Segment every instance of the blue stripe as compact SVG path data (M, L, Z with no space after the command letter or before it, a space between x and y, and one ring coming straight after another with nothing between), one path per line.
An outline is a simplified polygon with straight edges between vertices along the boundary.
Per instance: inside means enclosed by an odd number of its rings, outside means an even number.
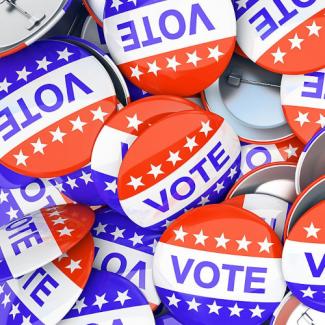
M13 278L13 276L9 268L6 260L4 256L0 245L0 283ZM0 314L1 316L1 312Z
M246 3L246 8L241 7L243 8L238 9L239 7L237 3L237 0L232 0L237 20L241 18L248 10L256 4L259 0L248 0Z
M68 0L65 5L64 4L63 11L65 11L66 12L69 8L72 3L73 0Z
M1 226L5 225L11 221L8 213L9 211L18 210L16 214L18 218L20 218L24 216L24 215L20 207L12 194L12 191L21 191L21 189L5 190L7 189L0 189L2 192L6 197L6 201L2 200L4 201L0 204L0 213L1 217L0 218L0 226Z

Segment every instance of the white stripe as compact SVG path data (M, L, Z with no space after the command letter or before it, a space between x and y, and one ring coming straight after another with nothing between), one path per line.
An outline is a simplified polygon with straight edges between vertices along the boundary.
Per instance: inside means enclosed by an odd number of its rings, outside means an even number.
M71 114L83 109L83 108L106 98L114 95L115 91L112 83L106 71L96 58L92 57L87 57L73 62L43 76L33 81L1 100L0 109L1 110L8 106L19 126L26 120L17 101L20 97L24 100L32 115L36 115L38 113L42 113L42 118L22 129L15 135L6 141L2 140L2 136L8 133L13 128L9 126L0 132L1 139L0 154L1 157L33 135ZM37 106L34 99L34 94L40 86L51 83L59 87L64 97L64 102L62 106L54 112L48 113L41 111ZM86 94L76 86L74 86L75 100L69 103L67 99L67 92L65 84L65 75L71 72L79 79L94 91L88 95ZM56 99L53 94L45 91L42 97L47 104L51 104L55 103ZM6 117L3 116L0 120L0 125L6 122ZM94 70L96 74L96 78L94 78Z
M157 294L155 287L153 283L153 275L152 271L153 265L153 256L144 252L111 242L98 238L94 238L95 246L100 248L96 256L94 263L94 267L100 270L102 269L102 263L105 257L112 253L117 253L123 255L126 259L127 264L125 270L119 274L125 277L140 261L145 263L145 269L141 270L145 273L145 289L140 288L141 290L151 304L160 305L160 299ZM117 273L121 267L121 263L119 258L112 258L108 264L105 270L112 272ZM140 282L140 273L136 272L130 280L139 288Z
M181 247L159 242L157 246L154 258L154 281L156 286L192 295L196 295L209 298L222 299L240 301L269 302L280 302L284 294L286 287L281 270L281 258L268 258L241 256L204 251ZM219 281L215 287L211 288L203 288L197 284L194 278L194 270L198 263L205 261L210 262L217 266L220 272L220 276ZM265 283L252 282L251 287L255 289L261 288L265 289L265 293L252 293L244 292L245 279L247 266L254 267L267 268L267 273L253 273L253 277L260 278L265 278ZM183 284L177 282L171 256L177 256L181 272L183 271L187 261L190 259L194 259L193 265L188 274ZM234 291L227 291L228 284L229 270L222 270L222 265L226 264L241 266L245 266L245 271L237 271L234 283ZM212 280L213 276L212 269L203 268L200 274L203 282L208 283Z
M302 107L308 107L312 108L325 109L325 102L324 95L325 87L323 83L321 94L321 98L314 98L302 96L302 92L315 93L317 88L316 88L318 81L317 77L302 75L283 75L281 85L281 101L282 105ZM315 87L305 87L303 83L308 82L315 84ZM325 68L317 72L325 73ZM298 118L298 112L297 115Z
M152 311L148 305L144 305L142 306L138 306L102 312L76 317L69 319L64 319L57 325L87 325L91 323L95 323L98 325L113 325L114 320L121 320L124 325L134 325L138 324L149 325L154 325L155 323Z
M8 237L11 235L15 234L20 230L26 228L28 224L12 231L6 231L6 226L3 226L0 230L0 245L9 268L14 277L17 277L27 273L33 270L39 266L44 265L44 261L53 259L61 255L62 253L49 228L40 212L36 212L33 216L33 221L43 241L42 243L38 244L33 236L30 238L31 246L27 248L25 242L21 242L18 246L21 252L19 255L15 255L11 244L34 232L30 230L26 231L10 239Z
M112 54L116 63L121 64L151 56L208 42L236 36L236 24L234 12L231 1L222 1L222 5L218 2L207 0L177 0L167 0L113 16L104 20L104 28L106 41L110 51ZM185 20L186 28L184 36L180 39L172 40L165 38L162 34L159 27L159 16L168 9L173 9L181 12ZM129 41L122 42L121 37L131 32L129 28L121 30L117 30L117 25L130 21L134 22L137 33L140 43L148 39L142 18L146 16L149 16L153 37L162 37L162 42L160 43L125 52L123 47L133 43L131 37ZM209 31L198 17L197 34L193 35L189 35L191 11L192 4L199 3L202 8L209 19L216 29ZM170 17L166 24L169 31L178 32L179 25L176 19Z
M255 28L264 20L263 15L251 25L249 21L254 15L265 7L267 10L279 26L278 22L283 16L273 1L267 0L259 0L256 4L247 11L237 22L237 27L238 31L237 40L239 45L249 58L255 62L271 47L281 39L288 33L293 30L302 23L320 11L324 9L324 5L323 1L317 1L312 6L305 8L296 7L292 2L292 0L280 0L290 13L293 9L297 9L299 13L292 18L283 25L281 26L263 41L260 37L269 27L268 25L258 33Z
M305 254L306 252L312 253L316 268L319 266L321 261L325 254L325 244L306 243L290 240L286 240L283 252L283 273L286 281L297 283L312 285L324 285L325 269L320 277L314 277L309 267Z
M16 279L6 282L22 302L33 314L37 316L42 323L49 325L55 324L64 317L64 316L71 308L83 290L80 288L52 263L49 263L42 268L47 272L43 275L38 273L25 289L22 288L33 274L34 271L17 280ZM39 288L34 293L45 303L41 306L31 297L31 293L36 289L34 288ZM44 287L50 291L50 295L46 295L42 290L42 286L37 287L42 280L44 280ZM51 283L52 280L53 280L60 285L55 288Z
M131 197L120 201L123 209L128 217L138 224L144 227L150 226L168 218L178 211L184 208L194 200L199 197L213 185L232 165L238 156L240 151L240 145L237 137L231 128L227 123L223 122L221 126L217 131L198 153L193 156L179 168L164 179L158 183ZM218 140L222 143L218 152L224 149L225 153L220 159L221 162L228 154L230 158L217 173L211 162L207 161L203 167L210 178L208 182L204 181L197 171L192 175L188 172L217 145ZM187 198L181 201L177 201L171 196L170 191L171 185L182 176L190 176L196 184L194 193ZM166 189L167 195L169 202L169 210L165 212L159 211L142 202L148 198L161 204L160 190ZM183 185L185 193L188 192L188 185Z

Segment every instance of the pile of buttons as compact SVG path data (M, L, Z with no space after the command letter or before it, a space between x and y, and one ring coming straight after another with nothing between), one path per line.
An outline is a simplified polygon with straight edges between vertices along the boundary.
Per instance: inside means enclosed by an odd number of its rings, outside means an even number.
M91 325L259 325L325 325L325 199L325 0L0 0L0 325Z

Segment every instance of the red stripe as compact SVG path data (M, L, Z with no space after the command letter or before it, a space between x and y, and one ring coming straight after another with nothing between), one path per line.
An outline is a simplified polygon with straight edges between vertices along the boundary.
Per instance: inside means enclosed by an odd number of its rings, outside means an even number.
M3 52L0 52L0 58L11 55L27 47L28 46L24 43L20 43L19 45L14 48L11 49Z

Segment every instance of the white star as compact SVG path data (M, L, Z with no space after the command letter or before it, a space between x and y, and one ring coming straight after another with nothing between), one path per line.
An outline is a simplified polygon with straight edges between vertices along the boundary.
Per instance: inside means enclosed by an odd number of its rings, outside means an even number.
M15 72L18 74L17 82L18 81L22 79L26 81L27 81L27 78L29 74L30 74L32 73L26 70L26 66L24 66L24 68L22 70L18 71Z
M170 155L168 159L166 160L172 162L173 166L175 166L177 162L177 161L181 161L182 160L179 156L180 151L175 152L175 153L171 151L169 151L169 155Z
M225 188L224 183L224 181L220 183L217 183L216 188L213 190L215 191L219 194L221 191L222 190Z
M64 224L66 220L67 220L69 219L65 219L61 217L57 218L59 219L53 219L52 221L54 226L55 225L60 224Z
M51 217L55 216L59 216L61 214L60 211L56 211L56 210L52 212L48 215ZM48 211L50 211L49 209Z
M30 321L30 319L31 315L30 315L27 317L23 316L22 322L21 325L33 325Z
M172 222L173 221L167 220L166 219L165 225L161 227L163 227L168 228Z
M143 72L140 71L138 66L138 64L135 68L131 67L130 68L132 72L131 77L134 77L138 79L139 80L140 80L140 76L143 75Z
M313 223L312 221L309 227L304 227L305 231L307 232L306 237L306 238L313 237L317 239L318 237L317 233L322 229L320 228L315 228L314 224Z
M184 238L188 233L184 231L183 230L182 226L179 226L181 227L177 230L173 230L176 236L175 238L175 242L177 240L182 240L180 241L184 242Z
M208 49L210 53L208 57L208 58L212 58L216 60L217 62L219 61L219 57L223 55L224 55L224 53L219 51L219 45L217 45L214 49L208 48Z
M112 181L111 183L107 182L105 182L106 188L105 187L104 191L110 191L114 193L116 193L117 188L117 184L116 180Z
M296 48L301 49L301 44L304 40L305 39L300 39L298 36L297 32L294 37L294 38L288 40L291 42L291 49L292 49Z
M13 155L17 161L16 164L17 166L21 164L25 166L27 166L26 161L29 157L29 156L24 155L22 151L23 150L20 150L18 155Z
M313 291L312 292L311 287L309 287L305 290L299 290L303 293L303 297L308 297L313 298L313 296L316 292L317 291Z
M288 155L288 159L292 157L293 156L297 157L297 153L296 152L298 149L298 147L293 147L291 146L293 145L289 144L288 148L284 150L287 154Z
M324 129L325 123L325 117L321 114L320 113L320 118L316 123L320 125L322 129L323 127Z
M159 71L162 69L158 66L157 65L156 59L153 63L148 63L148 68L149 66L148 73L152 73L156 76L158 75L158 71Z
M194 297L193 298L191 301L186 301L188 305L189 305L188 310L192 310L193 309L197 311L198 311L198 307L202 304L201 303L197 303Z
M317 26L315 21L313 21L312 25L308 26L305 27L309 30L309 35L307 36L311 36L314 35L318 37L319 37L319 30L322 29L322 26Z
M49 65L53 62L47 61L47 59L45 55L42 60L36 60L36 61L38 65L37 70L42 69L44 69L46 72L48 69L48 65Z
M72 258L69 265L64 268L69 269L70 269L71 274L72 273L77 269L82 269L82 267L80 265L81 260L76 261L75 262Z
M9 314L12 315L12 318L15 319L15 316L18 314L20 314L19 308L18 308L20 304L19 303L15 305L13 304L12 303L12 308Z
M93 111L92 109L91 112L93 115L93 121L97 120L101 120L99 121L104 122L104 117L109 114L104 112L103 112L101 107L98 107L98 109Z
M30 144L34 147L34 152L33 152L34 154L38 152L44 155L44 149L47 145L42 143L40 138L38 138L36 142Z
M127 0L128 3L132 3L131 2L136 6L137 4L137 0Z
M208 306L210 310L209 309L209 314L214 313L218 315L219 315L219 310L224 307L220 306L219 307L216 303L216 301L213 301L213 304L209 305L206 306Z
M192 63L195 67L197 66L197 62L201 61L202 60L201 58L197 56L197 52L196 50L192 53L186 53L188 57L187 63Z
M161 170L162 164L161 164L158 166L152 165L151 163L151 170L146 174L150 174L153 175L156 180L158 176L158 175L163 174L165 173Z
M73 230L75 229L70 229L66 227L62 228L64 229L58 230L56 231L60 233L60 237L66 235L71 237L71 232L75 231Z
M284 59L283 61L284 56L288 53L284 52L281 52L280 46L279 48L278 46L277 52L271 53L271 54L274 58L274 64L278 62L284 63Z
M7 202L8 202L7 196L8 198L9 193L5 193L2 188L0 191L0 203Z
M238 10L242 8L246 9L247 8L246 6L247 0L236 0L236 2L238 6Z
M139 186L144 186L144 184L142 182L142 176L138 177L140 178L136 178L132 176L130 178L130 182L126 185L133 186L134 190L137 190Z
M209 197L210 196L202 196L200 202L199 201L198 205L203 206L210 202Z
M96 231L96 235L99 235L101 233L106 233L105 227L106 229L107 224L102 224L100 221L97 226L98 227L93 228L94 231Z
M147 245L152 248L152 252L155 253L156 247L158 243L158 242L155 238L154 241L151 243L153 244Z
M135 232L133 237L128 239L131 241L132 241L133 244L131 245L136 246L138 244L143 244L142 239L145 236L143 235L139 236L141 235L139 235Z
M73 308L71 309L75 309L78 310L79 315L80 314L83 308L87 307L88 306L84 303L85 297L84 297L81 299L76 301L76 302Z
M228 307L228 308L231 312L230 316L234 316L235 315L239 317L240 317L240 313L243 309L244 308L239 308L237 304L237 303L232 307Z
M82 172L82 176L78 177L84 181L86 185L90 182L94 182L93 181L91 177L91 173L88 173L88 174L83 171Z
M192 235L196 238L195 245L199 244L203 244L201 245L205 246L205 240L210 236L205 236L203 232L203 230L201 230L199 234L194 234Z
M0 295L3 294L4 290L3 291L4 285L5 284L1 285L0 286Z
M177 63L176 56L175 56L171 58L166 58L168 62L167 67L168 68L170 68L173 69L176 73L177 67L178 66L182 65L178 62Z
M3 91L7 92L8 94L8 89L10 85L13 85L10 83L8 83L6 78L1 82L0 83L0 92Z
M11 293L10 292L7 296L5 293L4 298L1 304L5 306L3 307L6 308L6 305L11 302L10 297Z
M263 242L258 242L259 247L260 245L260 249L259 251L260 253L264 251L268 251L266 252L270 253L270 248L273 244L274 246L274 243L270 242L269 243L266 237Z
M142 124L143 124L143 122L137 118L137 114L136 114L132 117L126 116L127 119L129 123L128 124L127 128L134 128L137 132L138 130L138 126Z
M14 210L11 206L10 209L8 212L5 213L10 216L10 221L18 218L17 213L19 210Z
M77 179L71 179L68 175L67 179L68 179L65 183L69 185L71 189L78 188L80 187L76 184Z
M82 121L81 120L79 115L76 120L70 120L70 122L73 126L72 127L72 131L79 130L82 134L83 132L83 127L88 123L86 123Z
M52 137L52 142L58 141L62 143L63 143L63 137L67 134L63 132L61 132L60 127L57 127L56 131L50 131L51 135L52 133L53 139Z
M64 192L65 191L63 187L63 183L58 184L60 183L55 183L55 185L54 185L60 192Z
M126 300L130 300L132 298L127 295L129 290L127 290L123 292L117 291L118 297L113 301L116 302L120 302L121 306L123 306Z
M122 6L123 2L120 0L112 0L112 4L110 8L114 8L118 11L121 4Z
M66 48L62 51L56 51L59 56L57 60L59 60L63 59L68 62L69 61L69 57L75 53L73 53L68 51L68 48Z
M228 176L229 178L233 179L233 178L237 173L237 167L233 167L235 168L231 168Z
M245 234L241 240L237 240L235 241L239 244L237 250L238 251L242 249L246 250L247 252L248 250L248 245L249 245L253 242L249 241L246 240L246 237Z
M307 112L308 113L303 113L299 112L299 116L294 120L297 122L299 122L301 127L305 124L303 123L307 123L311 121L308 118L309 113Z
M225 249L227 248L226 245L230 240L231 239L227 239L224 235L224 233L222 233L220 237L215 237L215 238L217 242L217 246L215 247L224 247Z
M174 293L173 294L173 295L169 297L167 295L166 297L169 301L168 305L170 306L173 305L177 308L178 308L178 304L181 300L177 298L176 297Z
M199 145L195 142L196 138L195 136L191 138L187 137L186 138L187 143L183 146L189 148L190 152L192 152L193 148L198 146Z
M105 299L106 295L105 293L101 296L95 295L95 301L92 305L94 306L97 305L99 309L100 311L102 307L102 306L107 303L109 302Z
M114 241L115 241L119 238L124 238L123 232L124 234L125 229L119 229L116 225L115 231L111 233L110 234L114 236Z
M252 313L252 314L251 318L253 318L257 316L257 317L262 318L262 314L265 310L264 309L260 309L259 305L256 305L255 309L249 309Z
M205 122L201 121L202 128L201 128L199 132L202 133L204 133L207 138L209 132L213 130L210 126L210 121Z

